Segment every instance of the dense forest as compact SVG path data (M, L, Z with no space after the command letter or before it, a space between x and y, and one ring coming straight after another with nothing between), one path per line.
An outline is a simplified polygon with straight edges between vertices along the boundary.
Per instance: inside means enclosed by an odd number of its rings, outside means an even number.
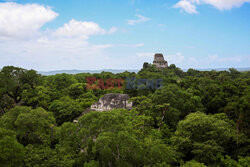
M83 73L73 75L67 74L60 74L48 76L43 76L34 71L11 66L2 67L0 74L0 167L95 167L101 166L115 167L140 166L151 167L168 167L172 166L193 167L218 166L227 167L249 167L250 161L250 72L240 72L232 68L227 71L198 71L190 68L186 73L173 64L162 70L150 65L146 66L137 73L131 72L125 72L116 74L105 72L93 74ZM105 80L111 78L132 78L163 79L163 89L86 89L87 84L86 77L95 77ZM107 93L121 93L128 94L133 104L133 110L118 109L104 112L91 111L85 112L89 106ZM72 121L78 119L77 123Z

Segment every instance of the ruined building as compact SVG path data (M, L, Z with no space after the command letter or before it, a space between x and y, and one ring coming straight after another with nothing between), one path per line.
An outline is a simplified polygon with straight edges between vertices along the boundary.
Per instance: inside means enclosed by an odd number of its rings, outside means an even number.
M156 65L157 68L167 68L168 66L168 62L164 60L164 58L163 54L158 53L154 55L154 59L153 64Z
M129 102L129 96L127 94L111 93L109 94L107 94L100 98L98 102L92 104L90 110L99 111L107 111L109 110L121 108L126 109L132 109L132 102Z
M164 58L163 54L159 53L156 53L154 56L153 66L154 64L157 68L162 69L169 67L168 66L168 62L164 60ZM148 63L149 62L144 62L143 67L143 69L145 69L153 65Z

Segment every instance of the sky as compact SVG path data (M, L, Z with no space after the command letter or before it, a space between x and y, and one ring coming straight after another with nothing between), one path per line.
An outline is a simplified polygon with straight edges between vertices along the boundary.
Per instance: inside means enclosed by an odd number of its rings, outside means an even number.
M0 68L9 65L40 71L63 70L70 70L74 69L83 70L112 69L141 69L144 62L152 62L155 53L162 53L169 64L174 64L182 69L195 68L231 68L250 67L250 0L62 0L0 0Z

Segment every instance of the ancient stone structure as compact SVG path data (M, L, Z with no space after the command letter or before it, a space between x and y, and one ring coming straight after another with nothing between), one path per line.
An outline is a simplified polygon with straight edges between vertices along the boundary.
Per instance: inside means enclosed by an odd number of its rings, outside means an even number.
M168 66L168 62L164 60L164 58L163 54L158 53L154 55L154 59L153 64L156 65L157 68L167 68Z
M109 110L121 108L126 109L132 109L132 102L129 102L129 96L127 94L111 93L109 94L107 94L100 98L98 102L92 104L90 110L99 111L107 111Z

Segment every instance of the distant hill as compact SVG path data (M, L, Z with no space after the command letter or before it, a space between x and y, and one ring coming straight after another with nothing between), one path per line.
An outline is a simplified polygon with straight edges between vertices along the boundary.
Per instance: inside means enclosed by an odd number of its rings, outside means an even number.
M218 71L222 71L229 70L229 68L206 68L202 69L197 69L195 70L204 71L212 71L213 70ZM234 68L241 72L248 71L250 71L250 67L245 67L247 68ZM183 69L183 71L187 71L189 69Z
M52 75L64 73L69 74L87 73L100 73L104 71L107 72L111 72L115 74L117 73L121 73L126 71L130 72L134 72L136 73L140 70L126 70L110 69L102 69L98 70L63 70L47 71L40 71L37 73L44 75Z
M121 73L126 71L130 72L134 72L136 73L140 71L139 69L124 70L118 69L101 69L99 70L63 70L47 71L40 71L37 73L44 75L52 75L64 73L69 74L87 73L100 73L104 71L107 72L111 72L115 74L117 73ZM220 71L228 70L230 68L205 68L203 69L197 69L195 70L204 71L209 71L213 70ZM245 71L250 71L250 67L246 67L248 68L236 68L237 70L242 72ZM187 71L189 69L182 69L183 71Z
M228 68L214 68L216 69L212 68L209 68L205 69L198 69L196 70L205 71L212 71L210 70L223 71L230 69ZM246 71L250 71L250 67L246 67L248 68L236 68L237 70L241 72Z

